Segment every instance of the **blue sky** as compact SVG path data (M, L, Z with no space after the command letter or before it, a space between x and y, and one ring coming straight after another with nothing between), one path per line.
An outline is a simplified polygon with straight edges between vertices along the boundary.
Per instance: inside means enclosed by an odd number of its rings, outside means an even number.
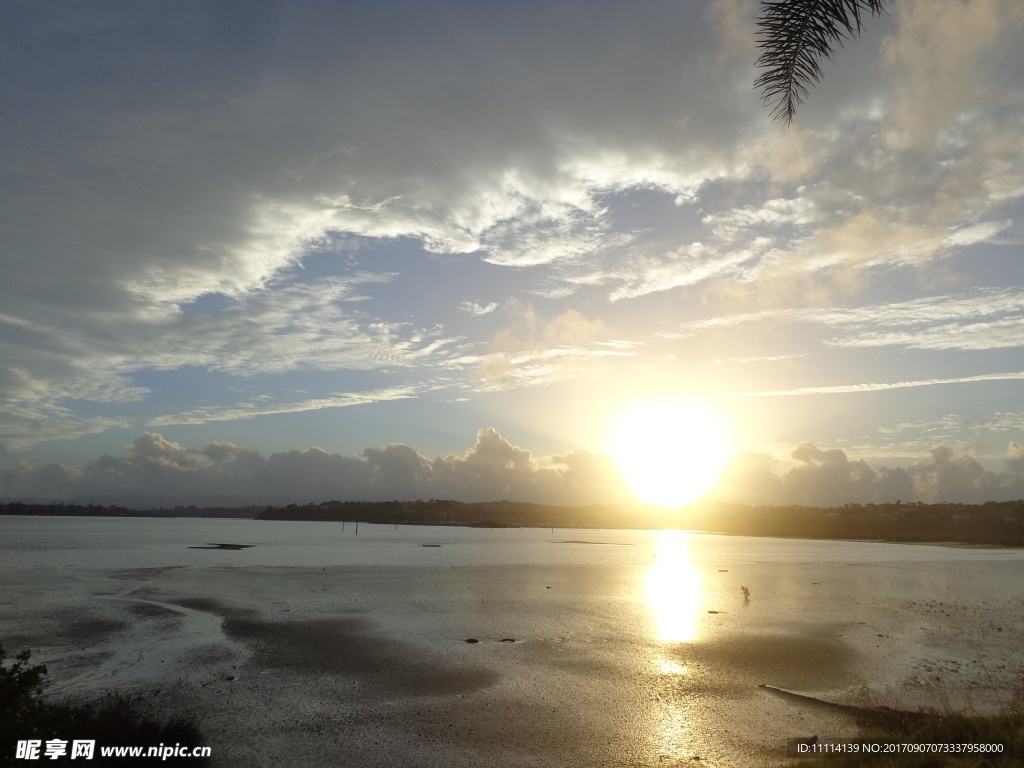
M310 447L366 463L365 449L403 443L423 458L471 455L483 427L531 453L528 479L446 489L453 494L581 501L629 497L622 489L558 490L571 472L551 457L602 453L607 414L623 400L672 394L703 398L728 414L735 451L769 473L722 493L747 500L877 500L889 492L859 467L916 467L900 491L923 499L1024 496L1018 465L1024 441L1024 275L1021 270L1024 181L1024 10L1013 0L898 0L840 53L789 129L773 123L753 88L757 4L745 0L602 2L145 2L13 2L0 9L0 221L0 444L0 497L144 492L246 494L203 446L230 443L269 457ZM771 484L795 469L819 483L801 497ZM260 487L262 497L302 493L301 471L285 485ZM328 489L339 496L387 492L338 481ZM682 430L673 440L699 445L702 436ZM808 441L825 453L790 455Z

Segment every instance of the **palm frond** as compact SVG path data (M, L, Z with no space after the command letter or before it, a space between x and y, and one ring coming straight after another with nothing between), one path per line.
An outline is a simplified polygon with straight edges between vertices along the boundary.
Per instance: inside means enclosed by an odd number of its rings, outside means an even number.
M756 65L767 69L755 80L754 87L761 88L764 105L774 104L772 113L775 120L791 124L797 106L802 103L812 85L822 78L821 61L832 57L836 46L860 33L865 12L873 16L883 14L886 0L766 0L762 5L762 13L758 21L760 36L757 43L763 50Z

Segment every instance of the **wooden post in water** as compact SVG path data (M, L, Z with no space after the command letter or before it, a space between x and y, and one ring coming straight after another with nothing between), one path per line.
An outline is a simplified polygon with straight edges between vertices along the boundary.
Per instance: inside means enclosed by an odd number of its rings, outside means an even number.
M357 520L356 523L355 535L358 535L358 531L359 523Z

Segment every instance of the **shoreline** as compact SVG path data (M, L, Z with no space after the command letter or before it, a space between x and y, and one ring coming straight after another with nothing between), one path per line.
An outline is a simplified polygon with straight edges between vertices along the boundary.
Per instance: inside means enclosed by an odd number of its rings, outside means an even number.
M40 519L69 517L102 520L132 519L218 521L242 521L355 524L381 526L456 528L481 530L487 528L498 530L558 531L629 532L677 531L686 533L748 538L805 541L831 541L842 542L899 544L985 550L1024 550L1024 543L980 542L949 540L929 540L925 539L848 537L831 535L814 536L810 535L793 535L701 529L696 528L607 526L603 527L556 525L496 525L426 522L414 522L386 523L366 521L314 520L270 520L257 516L229 516L131 514L119 515L70 514L0 514L0 518L33 518Z

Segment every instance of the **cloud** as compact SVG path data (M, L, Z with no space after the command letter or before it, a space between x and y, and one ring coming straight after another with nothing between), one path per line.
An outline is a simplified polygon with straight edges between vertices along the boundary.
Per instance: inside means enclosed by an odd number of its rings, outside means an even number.
M241 419L248 419L264 415L299 412L351 406L393 400L415 398L423 387L393 387L385 389L350 393L339 393L327 398L318 398L288 403L268 404L261 402L265 397L256 398L256 402L242 403L226 408L212 406L195 409L177 414L161 416L148 421L146 425L154 427L187 424L202 424L214 421L227 421Z
M716 494L719 498L746 503L795 504L810 506L839 506L849 503L870 503L904 501L979 503L986 501L1016 499L1024 496L1024 464L1019 443L1010 442L1004 471L986 471L971 454L957 452L945 444L935 445L930 452L930 459L913 463L910 467L871 467L862 459L851 459L841 448L823 449L812 443L801 443L789 455L795 465L780 474L775 462L766 456L757 454L739 454L722 475Z
M348 278L322 278L306 284L270 285L209 309L169 308L155 318L123 325L108 318L100 323L83 316L80 326L57 329L7 322L25 343L9 345L0 373L0 438L17 451L51 439L68 439L131 423L132 417L81 418L63 401L70 399L129 404L145 400L150 390L130 384L132 372L193 367L240 377L296 371L331 370L411 369L428 366L452 355L460 338L443 335L441 328L419 329L406 322L383 322L358 310L362 288L388 283L389 275L358 274ZM305 406L279 407L278 411L242 406L233 409L199 408L179 417L167 416L153 424L198 423L211 419L248 418L261 412L297 411L327 406L322 398ZM353 402L351 395L340 395L337 404Z
M492 428L479 429L474 446L463 453L429 459L404 443L364 449L349 457L311 447L266 455L228 442L213 442L200 449L188 448L149 431L132 441L122 457L106 455L75 468L58 464L36 467L21 459L13 468L0 470L0 497L89 498L141 497L196 498L230 497L240 503L301 503L309 501L449 498L466 501L513 500L565 505L624 503L633 500L611 458L577 450L552 457L549 466L541 466L527 449L512 444ZM795 504L821 506L894 501L965 502L1012 499L1024 497L1024 445L1010 441L1002 471L985 470L973 456L940 443L931 449L929 458L905 467L873 467L837 448L825 449L807 441L790 452L791 467L782 471L778 462L763 454L741 453L734 457L721 476L713 497L750 504Z
M0 495L11 497L114 497L118 496L229 497L260 503L319 502L329 500L372 500L446 498L466 501L515 500L570 505L626 502L632 500L610 458L577 451L553 457L551 467L540 467L529 451L512 444L491 428L480 429L474 446L463 454L429 459L403 443L364 449L353 457L333 454L316 447L264 455L228 442L213 442L201 449L189 449L153 433L145 433L128 446L124 457L104 456L77 468L56 464L35 468L22 460L13 468L0 470Z
M496 310L499 306L497 302L491 302L485 305L476 302L468 301L463 301L460 305L460 309L465 312L474 316L480 316L488 314Z
M625 246L633 233L611 228L601 196L650 183L682 194L704 178L701 152L681 141L678 104L685 100L699 110L687 123L688 142L719 142L721 127L746 109L741 102L717 99L679 76L700 64L703 10L657 0L638 11L604 1L581 15L564 5L532 4L528 13L495 5L407 5L396 15L376 7L314 2L188 2L174 9L99 1L86 12L73 2L5 11L0 48L27 73L13 80L5 121L5 177L0 193L3 245L0 393L19 407L77 407L65 401L133 402L153 395L132 380L139 372L193 367L235 375L408 366L435 359L444 339L392 319L401 300L375 315L354 307L356 286L383 290L391 275L356 274L335 249L339 237L380 243L411 239L429 253L462 254L514 266L568 263ZM312 281L295 268L312 253L333 255L342 277ZM27 445L33 438L16 432L10 439Z
M662 333L666 338L686 338L709 330L767 321L816 325L838 333L821 341L825 347L848 348L898 346L917 349L974 350L1008 348L1024 345L1024 289L1014 286L1003 288L985 288L906 301L851 307L838 306L767 310L729 315L681 324L676 331Z
M165 7L133 1L58 2L0 8L0 49L19 69L5 96L0 305L0 438L11 449L98 432L128 417L94 418L82 402L127 405L158 398L153 372L192 369L243 378L312 371L399 370L417 386L442 371L465 381L482 372L487 387L532 386L590 372L633 353L598 346L605 309L552 309L533 329L510 325L485 355L439 317L467 293L454 278L447 293L410 309L397 274L428 254L447 254L456 278L495 268L552 301L576 294L623 303L670 290L689 308L698 288L737 285L759 307L800 292L856 291L871 274L918 267L1016 232L1024 189L1023 66L1018 50L1024 11L1015 0L905 0L844 54L843 66L814 95L791 132L773 127L750 87L756 2L730 0L706 4L648 0L509 4L401 3L398 13L380 4L206 0ZM1020 312L869 328L853 336L823 312L787 316L837 330L826 345L897 346L927 349L993 349L1020 345ZM255 405L214 408L196 402L162 408L184 418L244 418L260 411ZM494 304L468 303L460 320L495 311ZM296 409L330 401L330 394L293 404ZM636 197L655 202L633 211Z
M490 344L490 353L482 358L477 371L488 389L535 385L579 376L603 364L607 358L634 356L634 352L595 340L607 331L602 321L588 319L577 310L570 309L548 320L538 316L533 306L512 297L502 306L509 325L495 334Z
M764 397L854 393L946 384L969 383L983 381L1006 380L1017 380L1024 379L1024 372L982 374L977 376L882 383L870 383L845 385L800 387L792 389L743 393L724 394L720 397Z

